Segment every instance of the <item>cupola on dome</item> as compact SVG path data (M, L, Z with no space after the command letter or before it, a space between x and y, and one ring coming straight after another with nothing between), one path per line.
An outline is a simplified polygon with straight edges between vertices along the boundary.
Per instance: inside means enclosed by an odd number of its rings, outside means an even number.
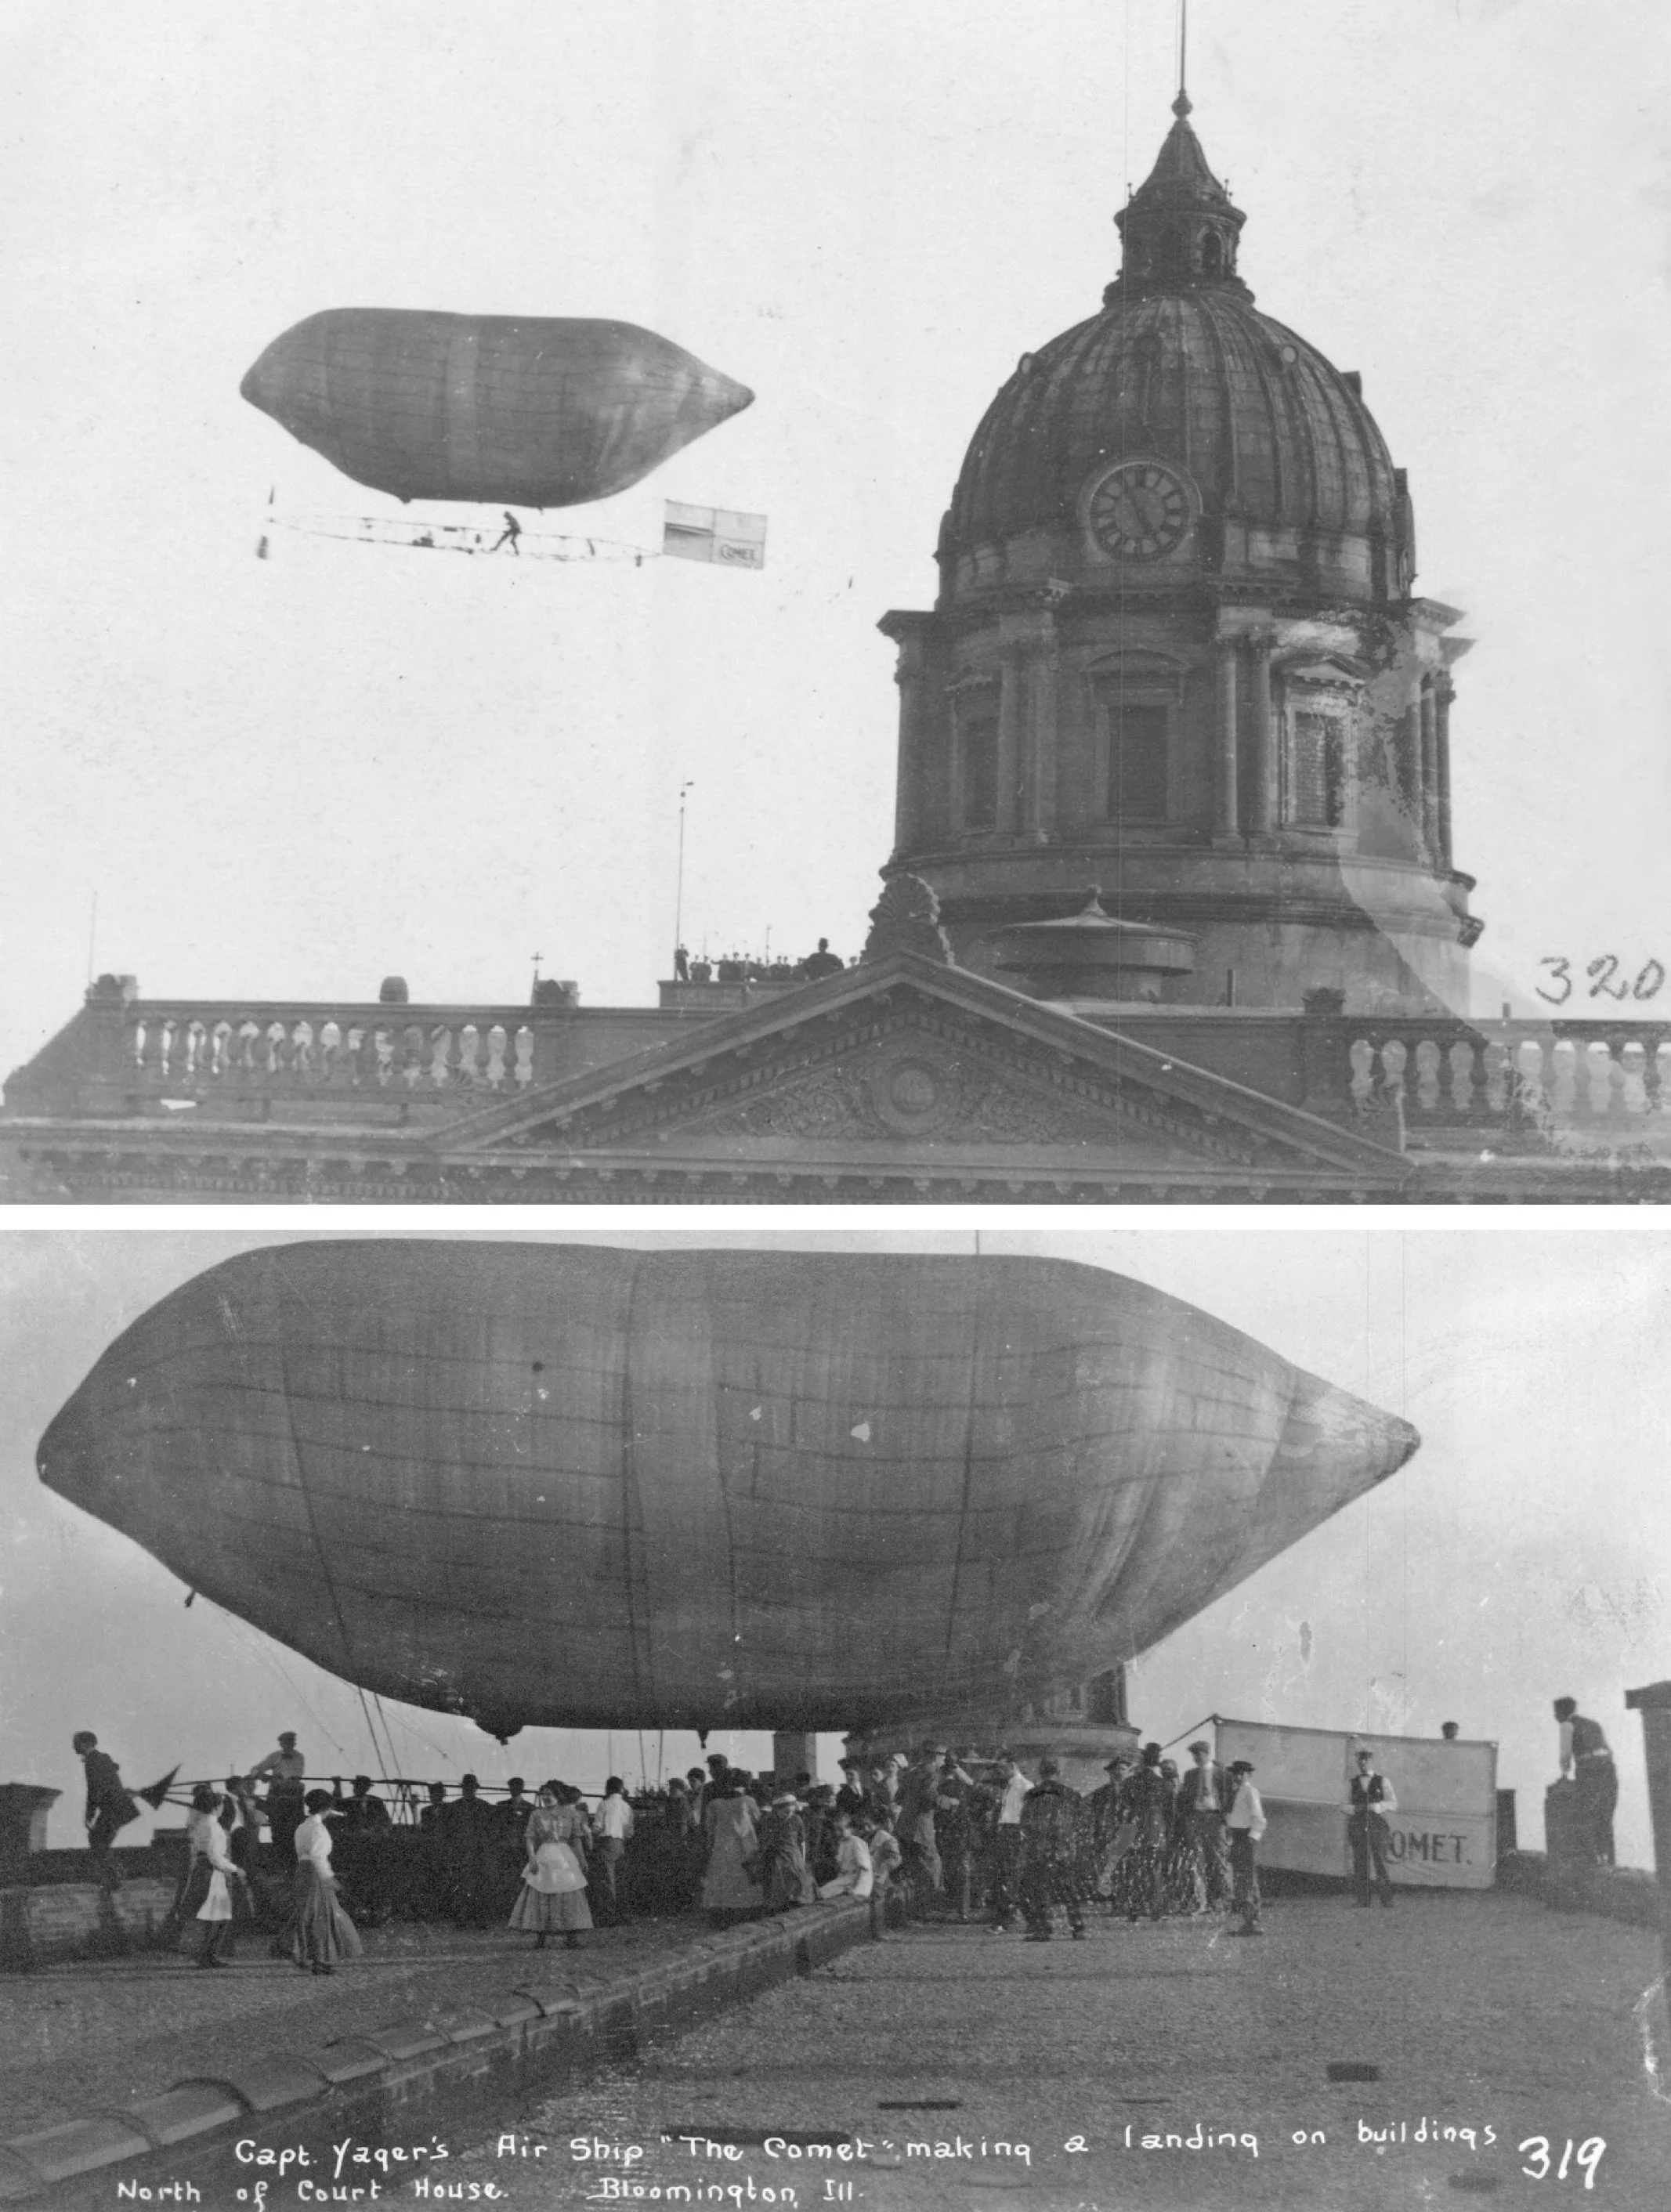
M1177 568L1320 586L1352 599L1396 599L1408 595L1413 537L1404 483L1352 374L1344 374L1288 327L1258 312L1237 267L1243 215L1208 166L1180 94L1173 125L1151 174L1118 216L1125 262L1099 313L1023 358L975 433L943 528L939 551L945 591L953 599L1050 574L1083 585L1178 581Z

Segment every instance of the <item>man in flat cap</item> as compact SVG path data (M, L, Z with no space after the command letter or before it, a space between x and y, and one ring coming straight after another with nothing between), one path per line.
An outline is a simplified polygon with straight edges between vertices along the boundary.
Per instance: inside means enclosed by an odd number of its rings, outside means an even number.
M1390 1782L1374 1767L1374 1753L1369 1747L1361 1747L1356 1753L1357 1771L1351 1778L1348 1836L1352 1855L1354 1890L1357 1905L1366 1909L1371 1905L1371 1873L1383 1907L1392 1907L1395 1893L1387 1868L1386 1848L1391 1832L1387 1815L1396 1809L1396 1799Z
M1243 1936L1261 1936L1266 1933L1261 1922L1261 1899L1256 1869L1256 1846L1267 1829L1267 1821L1261 1800L1253 1781L1253 1763L1244 1759L1232 1761L1230 1770L1231 1803L1225 1822L1229 1832L1229 1857L1234 1881L1232 1910L1243 1914L1243 1925L1230 1933Z

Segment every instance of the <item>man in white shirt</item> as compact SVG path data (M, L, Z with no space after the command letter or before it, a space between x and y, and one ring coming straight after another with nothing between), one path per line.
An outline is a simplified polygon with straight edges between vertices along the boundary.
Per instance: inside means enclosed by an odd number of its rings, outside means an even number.
M1358 1905L1367 1910L1371 1903L1371 1870L1383 1907L1391 1908L1395 1896L1386 1863L1386 1846L1391 1832L1387 1815L1396 1809L1396 1798L1389 1781L1373 1767L1373 1751L1365 1746L1357 1752L1357 1773L1351 1778L1348 1835L1352 1852L1354 1891Z
M1022 1807L1031 1786L1016 1760L1006 1753L1000 1754L996 1784L999 1803L993 1839L990 1886L994 1933L1006 1931L1012 1927L1018 1900L1023 1845Z
M1261 1801L1251 1778L1255 1771L1252 1762L1238 1759L1229 1769L1231 1804L1225 1820L1229 1836L1229 1854L1234 1884L1232 1910L1243 1914L1243 1925L1229 1932L1240 1936L1261 1936L1266 1933L1261 1922L1261 1899L1256 1869L1255 1846L1266 1830L1267 1821Z
M617 1870L635 1825L634 1813L624 1795L623 1779L612 1776L606 1781L605 1792L593 1824L599 1840L591 1870L595 1902L602 1908L602 1924L617 1923L626 1917L621 1906L617 1885Z

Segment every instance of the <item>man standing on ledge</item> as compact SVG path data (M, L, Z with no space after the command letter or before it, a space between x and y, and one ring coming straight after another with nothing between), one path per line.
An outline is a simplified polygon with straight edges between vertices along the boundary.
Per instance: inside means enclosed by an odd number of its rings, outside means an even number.
M117 1761L97 1748L97 1738L92 1732L80 1731L72 1738L72 1747L83 1762L87 1787L85 1820L88 1845L100 1883L110 1893L122 1887L122 1877L113 1858L112 1847L119 1831L139 1817L139 1807L121 1782Z
M1565 1696L1554 1701L1553 1715L1560 1724L1560 1771L1563 1777L1572 1775L1577 1785L1577 1809L1589 1849L1595 1863L1614 1865L1613 1817L1618 1798L1618 1778L1611 1752L1601 1725L1578 1713L1575 1698Z
M1252 1761L1239 1759L1232 1762L1230 1770L1231 1803L1226 1821L1229 1835L1229 1854L1234 1884L1232 1910L1242 1912L1243 1924L1230 1933L1243 1936L1261 1936L1266 1934L1261 1921L1261 1899L1256 1869L1255 1849L1267 1826L1261 1800L1252 1779L1255 1770Z
M303 1795L306 1760L298 1748L295 1732L280 1733L276 1748L252 1768L248 1778L252 1782L264 1778L269 1782L264 1809L271 1839L283 1864L293 1859L293 1838L305 1815Z
M1371 1870L1383 1907L1391 1908L1395 1894L1386 1863L1386 1846L1391 1831L1385 1815L1396 1809L1396 1797L1387 1778L1373 1768L1373 1752L1368 1747L1360 1747L1357 1753L1358 1771L1350 1783L1351 1808L1347 1830L1352 1851L1354 1889L1357 1905L1366 1909L1371 1905Z

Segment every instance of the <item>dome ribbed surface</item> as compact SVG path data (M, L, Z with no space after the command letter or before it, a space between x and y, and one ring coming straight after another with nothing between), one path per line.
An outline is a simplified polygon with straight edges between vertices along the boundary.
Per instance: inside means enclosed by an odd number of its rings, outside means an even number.
M1116 302L1027 358L996 397L972 440L951 502L944 550L963 550L1072 520L1079 495L1094 468L1128 454L1154 455L1182 465L1200 488L1206 514L1261 524L1354 533L1390 526L1395 498L1393 464L1379 428L1346 379L1314 347L1250 305L1241 288L1222 283Z

